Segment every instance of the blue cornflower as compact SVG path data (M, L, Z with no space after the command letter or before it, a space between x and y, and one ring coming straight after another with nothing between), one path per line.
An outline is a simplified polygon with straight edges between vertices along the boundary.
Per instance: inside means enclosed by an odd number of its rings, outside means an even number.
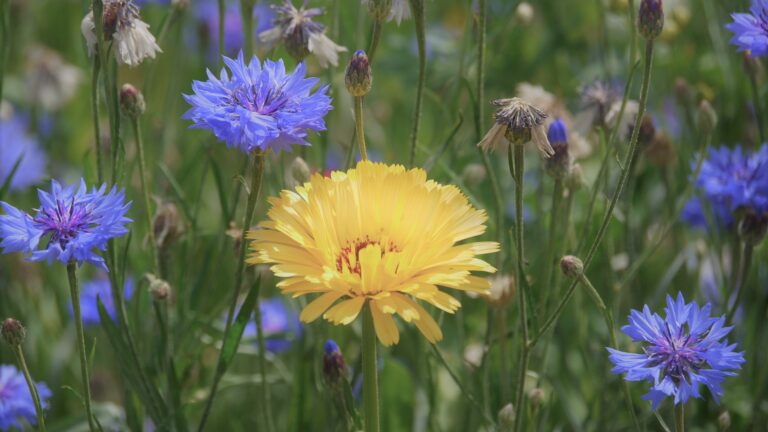
M110 281L106 274L101 274L95 278L82 284L80 300L82 318L84 325L99 325L101 321L98 309L97 299L100 299L109 315L115 321L117 311L113 299ZM126 302L132 298L134 286L133 278L127 277L125 281L123 292ZM73 311L70 303L69 310L71 316Z
M36 426L37 420L35 406L26 381L23 374L13 365L0 365L0 430L4 431L15 430L27 430L26 425ZM35 384L43 410L48 408L48 400L52 395L51 390L43 382Z
M0 216L0 245L4 253L19 252L32 254L28 260L35 261L47 260L49 264L56 260L66 263L74 261L81 265L85 261L107 271L103 258L95 250L105 250L108 240L126 234L128 230L125 225L132 221L125 216L131 204L125 202L124 191L114 187L106 194L106 185L88 190L82 178L77 190L73 184L63 189L54 179L51 183L51 193L38 190L40 205L34 217L5 202L0 203L7 214ZM38 250L38 245L43 237L47 240L45 248Z
M29 135L26 130L26 124L21 116L16 115L5 119L0 118L0 185L4 185L9 175L13 172L9 187L13 190L21 190L41 181L45 176L45 170L47 159L45 154L36 140ZM18 161L18 167L14 173L13 169Z
M267 59L263 65L255 55L249 64L245 63L242 51L237 59L223 58L232 75L223 70L219 79L208 70L208 81L195 81L192 86L194 95L183 95L192 108L183 115L194 122L193 128L210 129L218 139L225 141L228 147L236 147L247 153L260 149L286 150L290 151L292 144L309 145L306 139L309 130L321 131L326 129L324 117L331 109L331 98L327 95L328 85L322 86L312 95L311 90L318 82L318 78L305 78L306 66L301 62L291 74L287 74L282 59L275 63Z
M725 327L725 317L716 318L710 317L711 305L707 303L702 309L694 302L687 304L680 292L677 299L667 296L666 318L662 319L658 314L652 313L647 305L640 311L632 310L629 317L629 325L622 327L622 331L635 341L645 343L643 353L630 353L608 348L610 360L614 363L613 373L624 374L627 381L651 381L653 385L650 392L643 396L643 400L651 400L654 411L666 396L674 397L674 404L686 403L690 397L701 398L700 385L705 385L717 403L724 392L720 385L727 376L734 376L744 361L743 352L735 352L736 344L729 345L724 339L733 327Z
M262 323L262 328L265 338L265 350L275 353L283 352L289 349L294 339L301 335L301 325L297 313L287 305L278 297L259 301L259 306ZM243 338L254 339L257 335L256 323L252 321L247 324L243 334Z
M738 51L747 51L754 57L768 56L768 0L752 0L750 11L752 13L736 13L732 14L733 22L725 26L734 34L730 43L738 47Z
M710 150L709 156L704 162L696 185L706 203L694 198L687 204L682 217L694 226L704 225L706 220L703 204L708 205L712 215L718 225L732 227L737 218L737 212L746 211L759 215L768 214L768 144L764 144L756 151L752 153L745 152L739 146L732 149L724 147Z

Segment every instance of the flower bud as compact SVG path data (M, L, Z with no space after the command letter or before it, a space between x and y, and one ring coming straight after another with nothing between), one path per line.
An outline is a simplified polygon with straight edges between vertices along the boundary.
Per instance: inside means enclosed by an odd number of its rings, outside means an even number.
M515 19L519 24L524 25L530 25L534 18L534 10L532 6L527 2L523 1L517 7L515 11Z
M478 186L486 179L487 173L485 167L481 164L477 163L473 163L465 166L462 175L462 180L467 187L473 188Z
M145 112L146 106L142 93L132 85L126 83L121 88L119 97L121 110L124 115L130 118L137 118Z
M660 167L669 167L675 164L677 156L672 140L664 133L658 133L651 142L650 146L646 150L646 156L651 163Z
M371 16L374 20L380 22L386 20L389 16L391 12L392 6L392 0L368 0L368 9Z
M516 412L514 407L512 403L508 403L499 411L498 415L498 419L499 429L502 431L511 431L514 427L515 420L516 416Z
M768 214L758 214L752 210L748 210L741 217L738 226L738 232L741 239L747 244L754 246L759 245L765 237L768 230Z
M549 127L547 136L554 153L551 157L545 160L545 170L548 175L555 179L563 180L567 176L571 169L571 159L568 151L567 130L565 123L560 119L556 119Z
M650 41L658 37L662 32L664 25L664 15L662 3L662 0L641 0L638 18L638 31L642 37Z
M491 277L491 286L486 299L490 305L499 308L505 308L513 300L516 291L515 280L510 275L502 274Z
M674 92L677 102L684 107L688 107L693 101L695 96L695 92L686 79L682 77L678 77L675 81L674 88Z
M180 237L184 230L184 225L176 205L171 202L165 202L160 205L155 214L153 220L153 229L157 248L163 249L171 245Z
M3 339L7 342L10 346L15 347L19 346L24 340L26 335L26 331L20 322L12 318L8 318L3 322L1 331Z
M571 192L574 192L580 189L584 184L584 177L582 168L579 163L575 163L572 167L568 176L566 180L566 185Z
M545 401L546 395L543 389L538 387L531 389L528 393L528 397L533 407L536 408L540 407L543 403Z
M638 143L642 146L647 146L651 144L656 134L656 129L653 120L651 116L646 114L643 117L640 123L640 127L638 135Z
M332 339L328 339L324 344L323 365L323 372L325 381L330 385L336 385L342 382L343 379L346 378L346 363L338 345Z
M700 102L698 109L698 127L701 132L706 135L711 134L715 129L717 125L718 119L717 113L708 101L705 99Z
M347 67L345 77L345 84L347 89L352 96L361 97L369 93L372 87L372 70L366 53L362 50L357 50L353 55Z
M731 426L731 417L728 411L723 411L718 417L718 423L719 429L721 432L725 432L729 430Z
M147 274L146 277L149 282L149 290L153 297L157 301L161 301L165 300L169 298L171 294L171 289L170 284L166 281L157 277L152 274Z
M579 258L574 256L569 255L563 257L560 262L561 270L566 277L573 278L578 278L582 276L584 271L584 267L583 263Z

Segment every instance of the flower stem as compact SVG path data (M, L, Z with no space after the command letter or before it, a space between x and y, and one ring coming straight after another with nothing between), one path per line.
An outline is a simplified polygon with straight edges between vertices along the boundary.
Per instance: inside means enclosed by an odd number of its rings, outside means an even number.
M0 101L2 101L5 66L8 49L10 45L10 33L9 29L10 17L10 0L0 0L0 37L2 41L0 44Z
M544 292L540 305L545 312L549 302L549 296L556 286L553 283L553 276L559 240L560 237L557 235L558 227L561 226L560 211L563 195L563 181L560 179L555 179L552 201L551 214L548 230L548 240L547 253L545 257L543 281L545 285L541 286Z
M259 195L265 166L265 153L257 148L252 155L250 171L252 175L250 189L247 201L240 243L240 250L235 278L235 285L232 299L228 313L224 333L224 340L227 339L234 317L243 282L247 244L247 233L252 221ZM203 431L210 412L217 389L223 376L226 371L226 367L223 363L223 351L220 351L216 370L212 386L205 405L198 429L199 432ZM260 362L264 352L260 350L259 354ZM258 298L255 307L259 307Z
M364 130L363 107L363 96L355 96L355 102L354 107L355 121L356 137L359 147L361 155L362 160L368 160L367 150L365 140Z
M263 415L266 421L268 431L275 431L272 414L271 399L271 395L268 383L266 369L266 358L264 354L266 352L266 348L261 311L260 307L255 307L255 320L257 332L257 339L259 355L258 362L259 373L261 377L261 387L262 391L261 396L261 404L263 408ZM262 285L260 282L256 288L256 297L258 298Z
M639 128L635 127L632 132L629 149L626 154L619 181L602 221L600 228L590 247L584 262L585 271L592 260L606 232L613 215L613 211L623 191L628 179L629 168L633 163L637 153L639 134ZM651 77L653 53L653 40L647 40L646 45L644 71L637 119L641 119L645 114ZM542 335L554 326L573 294L578 281L574 280L553 313L547 320L536 335L529 343L530 347L535 346Z
M23 373L34 403L37 420L37 427L40 432L45 432L46 428L45 424L44 413L39 397L35 383L32 378L27 366L21 344L14 346L14 353L17 359L19 366Z
M524 154L524 145L512 145L510 151L514 151L514 160L515 194L515 237L517 260L516 270L519 300L521 336L521 348L516 396L514 405L517 411L514 431L521 431L525 411L523 407L525 380L528 365L530 350L528 344L528 329L525 290L521 281L525 278L524 266L525 262L524 251L524 241L523 194Z
M254 4L253 0L240 0L241 11L241 15L243 27L243 41L244 39L243 49L246 57L252 56L254 52L253 49L253 10ZM220 42L221 44L221 37Z
M69 262L67 265L68 278L75 322L78 342L78 347L80 358L81 372L83 388L83 395L90 431L94 432L97 430L94 423L94 418L92 413L88 359L85 341L80 303L80 299L78 283L76 272L78 265L74 262Z
M363 394L365 432L379 432L380 428L379 411L379 399L377 369L376 362L377 362L376 347L377 340L374 328L373 319L369 304L363 314L362 349Z
M675 405L674 414L675 412L675 432L684 432L685 428L684 407L684 403L679 404Z
M154 272L159 275L160 270L156 240L152 220L152 213L150 203L148 188L147 186L151 180L148 176L145 163L144 147L138 117L135 116L131 118L131 122L136 142L141 185L144 202L146 220L147 224L148 235L150 243L150 253L153 264Z
M416 150L421 118L426 71L426 49L424 7L424 0L411 0L410 3L414 17L419 56L419 75L417 87L416 101L411 138L411 145L409 162L409 166L413 167L415 162Z
M751 88L753 98L753 102L760 140L761 143L766 142L764 120L761 99L759 95L759 88L755 68L750 67L748 72Z
M368 52L367 50L367 55L369 59L369 63L372 64L376 53L377 48L379 44L381 33L382 23L379 19L374 19L373 24L371 40L370 46Z
M754 247L747 242L744 242L743 249L743 253L741 257L737 278L734 287L734 291L737 293L733 303L729 308L726 317L726 322L731 322L736 311L737 310L745 289L745 283L749 275Z
M100 64L101 62L98 52L94 57L94 62L92 70L91 104L93 125L94 129L94 140L96 160L97 170L97 180L99 184L103 183L104 179L102 159L102 153L101 136L99 120L98 103L98 91Z

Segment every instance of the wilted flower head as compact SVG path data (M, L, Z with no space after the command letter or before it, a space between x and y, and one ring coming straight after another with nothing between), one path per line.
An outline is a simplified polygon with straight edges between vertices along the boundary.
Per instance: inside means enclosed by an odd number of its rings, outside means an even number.
M6 431L11 430L27 430L29 424L33 426L37 424L35 405L27 383L22 372L12 365L0 365L0 430ZM35 385L43 410L48 409L52 392L45 383L40 382Z
M83 324L87 326L91 325L96 326L101 323L97 300L100 299L105 309L112 320L116 320L117 312L112 294L110 281L107 274L101 273L94 278L82 284L80 302ZM134 282L131 277L127 277L124 284L123 293L125 301L129 301L132 298L134 289ZM70 303L69 308L70 317L74 312Z
M158 207L152 222L155 240L158 248L162 249L174 243L183 233L185 228L184 223L179 213L177 206L172 202L163 202Z
M765 144L753 153L743 151L741 147L710 149L708 158L703 163L699 177L696 181L696 186L705 202L695 198L688 203L683 214L684 219L695 226L706 225L707 216L705 205L709 207L714 222L721 226L732 227L742 213L749 213L759 216L768 215L768 144ZM692 169L695 169L695 160L692 164Z
M11 114L6 119L0 114L0 185L4 185L9 176L13 175L10 182L10 190L21 190L39 182L46 176L45 169L47 162L47 157L35 138L27 134L26 123L20 116Z
M322 86L313 94L312 89L318 82L318 78L305 78L306 64L300 63L292 73L288 74L282 60L275 62L267 60L262 64L255 55L247 65L241 52L236 60L224 56L224 62L230 70L232 77L223 68L219 79L208 70L208 81L194 81L192 87L195 94L183 96L192 107L182 117L194 121L193 128L210 129L218 139L225 141L228 147L235 147L249 154L257 149L266 150L270 148L278 152L282 150L290 151L292 144L309 145L306 139L308 131L325 131L324 117L331 108L331 99L327 96L328 86Z
M608 82L599 80L583 87L581 91L581 102L582 106L587 112L589 116L589 122L595 127L600 127L608 124L607 117L609 112L616 102L621 98L618 90Z
M155 58L156 54L162 51L156 42L155 38L149 30L149 25L141 20L138 6L131 0L104 0L102 21L105 41L113 40L115 44L113 50L118 63L135 67L147 58ZM81 23L81 31L86 40L89 55L93 55L97 48L97 37L95 33L95 24L92 10L83 19Z
M411 17L411 12L408 0L362 0L363 5L368 5L370 11L374 14L374 18L377 18L377 15L383 15L382 19L386 19L388 21L395 21L399 27L403 19L407 19ZM379 8L384 9L380 11L377 9ZM381 6L377 5L379 4L384 4Z
M260 41L272 45L282 42L285 46L288 53L298 61L302 60L311 53L316 56L321 67L326 68L330 65L338 66L338 53L347 51L346 48L338 45L325 35L325 26L313 20L324 13L323 8L307 8L303 6L298 9L289 0L285 0L282 6L273 6L278 16L273 20L274 27L259 34Z
M753 56L761 57L768 56L768 0L752 0L751 5L750 13L736 13L732 14L733 22L726 26L734 35L730 43L738 47L738 51L747 51Z
M544 122L548 115L543 111L520 98L516 98L494 100L492 104L499 107L495 114L495 123L478 145L486 152L496 149L502 144L504 138L515 144L524 144L529 141L533 141L545 157L550 157L554 152L547 138Z
M65 62L57 52L40 46L35 46L27 51L25 83L27 95L37 104L47 111L51 111L59 109L73 97L82 78L82 73L79 68Z
M104 260L96 251L106 249L108 240L126 234L128 230L125 225L132 221L125 216L131 204L125 202L124 191L114 187L106 194L106 185L88 191L85 182L81 180L78 189L73 185L64 188L54 179L51 183L51 192L38 191L40 206L33 217L4 202L0 203L7 214L0 216L0 245L4 253L19 252L31 254L29 261L51 261L57 260L63 263L76 262L80 264L87 262L107 271ZM38 244L45 238L46 246L38 251Z
M716 318L710 317L711 305L707 304L702 308L694 302L686 304L681 292L676 300L667 295L666 318L651 312L648 306L644 306L643 311L632 310L629 319L629 325L622 327L622 331L635 341L644 343L643 353L630 353L608 348L610 360L614 363L613 373L624 374L627 381L650 381L653 385L650 392L642 398L651 401L654 411L667 396L674 398L674 404L684 404L691 398L702 398L699 387L704 384L717 402L723 393L721 384L727 376L734 376L744 361L743 352L735 352L736 344L729 345L725 338L733 327L725 327L725 317Z

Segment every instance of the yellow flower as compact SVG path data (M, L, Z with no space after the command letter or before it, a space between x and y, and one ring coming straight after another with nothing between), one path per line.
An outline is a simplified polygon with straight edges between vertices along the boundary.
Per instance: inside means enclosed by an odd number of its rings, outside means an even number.
M440 290L438 286L487 294L490 286L488 279L472 275L471 271L494 272L494 268L476 255L498 252L499 245L494 242L457 243L484 233L487 217L484 211L473 208L458 188L428 180L424 170L363 161L347 172L333 172L330 178L315 174L309 182L293 191L283 191L280 196L270 199L269 219L248 234L251 252L248 264L268 263L275 275L285 279L277 284L283 293L295 297L319 293L303 310L300 319L308 323L321 316L335 324L351 324L368 302L377 336L385 346L399 342L399 332L392 315L397 314L405 321L414 323L429 341L434 343L442 339L442 332L432 317L416 300L423 300L448 313L453 313L462 305L458 300Z

